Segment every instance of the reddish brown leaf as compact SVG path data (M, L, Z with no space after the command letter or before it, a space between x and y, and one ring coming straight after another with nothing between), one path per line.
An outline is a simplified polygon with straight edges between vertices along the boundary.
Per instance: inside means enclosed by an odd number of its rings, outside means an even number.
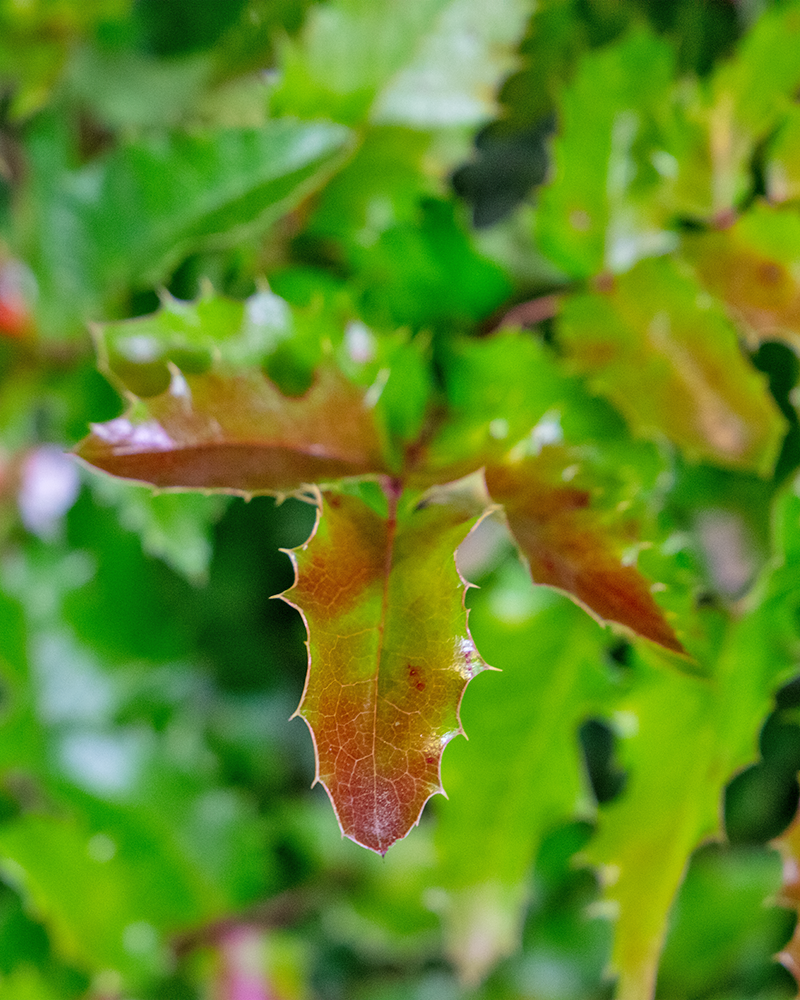
M247 371L213 370L200 375L174 374L169 388L159 395L138 403L124 416L93 427L92 434L77 447L77 454L88 463L116 476L143 481L161 487L213 488L245 493L291 491L305 484L382 471L384 466L372 413L364 403L364 393L335 369L319 369L311 387L301 398L286 397L258 368Z
M560 474L567 462L559 463L558 449L544 449L541 455L518 463L492 466L486 469L487 487L493 500L504 505L509 527L528 563L533 582L554 587L564 592L601 620L618 623L670 650L685 652L652 595L649 583L634 566L623 563L612 535L592 507L589 492L564 482Z
M307 543L293 553L298 580L285 599L301 612L308 628L309 667L304 694L297 713L307 722L316 747L317 779L328 791L343 833L360 844L382 854L415 825L429 796L441 791L440 762L445 745L461 731L458 709L466 683L484 667L470 636L463 600L465 588L455 566L454 551L477 520L463 504L437 502L414 506L404 498L390 499L388 516L381 516L357 497L332 492L324 497L315 532Z

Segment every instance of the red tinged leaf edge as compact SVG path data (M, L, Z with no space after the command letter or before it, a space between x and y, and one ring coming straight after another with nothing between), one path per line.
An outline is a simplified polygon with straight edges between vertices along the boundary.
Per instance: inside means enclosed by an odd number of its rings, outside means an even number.
M465 595L472 585L458 573L454 550L490 511L488 507L479 514L435 501L427 509L440 508L430 519L434 529L403 540L396 527L398 490L390 499L383 540L373 530L382 520L357 498L344 494L318 494L317 517L312 535L302 547L284 550L292 560L296 582L278 597L300 613L307 631L308 667L303 694L295 714L307 724L315 750L315 784L321 783L329 797L343 836L381 855L418 824L427 801L435 794L446 794L441 781L441 761L444 748L456 735L465 734L460 719L460 705L469 679L488 667L479 655L469 631ZM449 665L383 646L393 572L403 560L402 545L418 553L426 532L441 542L442 531L436 517L449 526L453 562L443 566L433 559L430 565L457 584L461 622L450 638ZM381 588L381 620L372 628L357 628L352 635L335 634L335 650L351 671L359 653L377 654L379 666L374 675L343 681L336 677L336 663L316 663L313 658L319 630L315 622L320 605L314 606L320 579L336 595L332 603L347 606L353 591L379 581ZM322 508L333 503L359 532L367 550L356 553L341 548L342 536ZM306 575L300 562L311 561L322 526L338 534L330 547L337 555L326 567L317 557L313 573ZM423 618L402 607L397 616L409 623L403 636L424 642L428 638ZM438 695L441 699L441 716L427 724L421 712ZM338 713L328 730L316 720L326 718L320 706L326 700ZM379 667L392 659L401 666L394 672ZM388 732L398 741L407 738L406 747L381 738ZM410 601L419 608L419 594L413 590ZM421 718L430 731L419 733ZM398 758L404 758L404 772L397 767Z
M77 445L74 454L91 466L115 476L164 488L218 490L246 495L261 493L290 493L307 485L386 471L373 412L364 404L364 392L333 368L319 368L311 387L300 397L285 397L276 385L261 372L214 371L199 375L174 374L170 388L157 396L136 401L127 413L106 423L92 425L92 433Z
M593 521L589 492L567 484L553 485L539 475L539 459L532 458L516 465L492 466L485 471L487 488L493 500L504 505L506 519L511 533L527 564L534 583L552 587L564 593L602 624L616 623L674 653L688 655L652 595L649 583L636 567L622 563L611 541Z

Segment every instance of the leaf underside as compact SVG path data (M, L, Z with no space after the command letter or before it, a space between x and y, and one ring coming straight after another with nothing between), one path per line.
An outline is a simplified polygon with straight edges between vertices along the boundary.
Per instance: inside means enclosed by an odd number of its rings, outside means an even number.
M317 779L327 789L344 835L381 854L415 825L429 796L441 791L440 766L444 746L461 731L458 708L466 683L484 667L470 636L463 600L465 587L455 566L454 551L476 521L473 515L456 504L433 503L394 511L391 501L387 518L377 514L357 497L329 492L321 502L321 512L313 538L293 554L298 581L283 598L300 611L308 627L309 667L304 694L297 713L307 722L316 746Z

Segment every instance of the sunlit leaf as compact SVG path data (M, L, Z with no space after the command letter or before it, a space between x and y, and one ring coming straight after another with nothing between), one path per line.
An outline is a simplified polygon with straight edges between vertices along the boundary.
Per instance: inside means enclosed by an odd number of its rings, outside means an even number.
M697 284L668 257L641 262L635 269L617 279L609 292L577 294L566 300L559 329L563 345L576 368L587 375L590 386L613 402L637 433L653 437L663 435L687 451L689 457L767 475L773 467L784 432L784 422L767 389L766 380L749 365L738 344L736 332L712 299L703 297Z
M800 114L796 106L792 105L787 112L785 121L774 140L769 144L765 167L765 178L768 196L772 202L797 202L800 197L800 172L798 172L798 154L800 154Z
M416 824L429 796L441 792L440 763L445 745L461 731L457 708L467 681L485 667L470 637L463 603L464 587L455 566L453 553L475 522L474 513L456 500L415 505L414 497L390 497L388 511L380 514L359 497L332 492L324 496L317 528L311 540L294 553L298 581L285 597L303 613L309 632L309 670L299 714L307 722L316 746L317 779L328 791L344 835L382 854Z
M636 537L614 538L620 526L592 508L591 495L587 490L564 479L564 472L577 472L574 455L563 448L544 448L540 455L515 464L493 465L486 469L486 484L493 501L503 504L509 526L527 562L534 582L555 587L565 592L601 620L620 624L670 650L684 652L674 630L652 596L651 585L632 564L623 560L623 546L635 544Z
M798 47L800 39L800 4L789 2L765 12L745 39L736 55L718 69L711 83L708 117L708 154L712 167L712 194L715 211L720 212L734 208L751 185L750 160L757 143L768 136L788 113L800 81L800 58Z
M110 473L160 486L220 489L242 493L292 491L304 484L385 470L374 416L366 398L367 390L350 382L330 360L318 368L307 391L288 397L262 370L276 349L291 334L292 316L285 301L263 292L245 303L207 297L194 304L167 301L161 311L153 316L103 327L100 335L107 366L135 400L126 415L94 427L92 435L81 443L76 453L87 462Z

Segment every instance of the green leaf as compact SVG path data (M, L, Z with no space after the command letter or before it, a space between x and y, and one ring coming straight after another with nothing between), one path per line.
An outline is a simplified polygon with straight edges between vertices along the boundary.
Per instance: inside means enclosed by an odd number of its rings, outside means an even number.
M697 283L668 257L641 262L634 270L618 278L609 292L577 294L564 301L559 338L575 368L588 376L590 387L613 402L637 434L652 437L665 436L686 451L689 457L767 475L773 468L785 429L783 419L768 390L765 378L751 367L739 348L736 332L714 301L703 297Z
M81 46L73 55L68 66L66 86L72 96L91 108L100 122L113 129L177 125L208 82L214 67L206 54L166 60L128 50ZM151 97L155 92L160 96L156 103Z
M800 198L800 170L798 170L798 159L800 155L800 110L793 104L787 111L785 120L776 137L768 146L764 168L767 193L771 202L797 202Z
M658 992L663 995L689 995L704 990L710 982L729 984L760 979L776 972L773 955L785 942L792 916L784 909L771 904L780 888L781 860L776 851L760 846L729 847L713 844L701 849L693 857L673 910L670 930L660 967ZM760 956L754 945L762 942L766 945Z
M582 278L607 270L614 272L625 271L640 258L664 253L675 246L677 238L663 227L668 213L658 202L658 188L663 179L658 167L669 174L673 158L667 149L661 121L669 105L674 56L667 42L639 31L609 47L582 57L575 80L562 92L561 132L554 146L554 179L542 190L536 217L537 241L546 255L570 276Z
M311 11L298 41L286 41L281 48L282 76L273 98L273 109L280 114L297 114L303 117L330 116L351 125L371 115L376 122L427 128L435 126L474 125L489 117L494 107L492 91L512 65L511 52L522 34L530 7L524 0L504 0L490 12L478 0L391 0L377 7L366 0L339 0Z
M372 120L382 123L402 124L418 128L440 128L450 126L477 126L492 116L496 109L493 95L499 83L516 65L515 47L523 34L532 6L527 0L498 0L489 8L479 0L450 0L442 9L435 23L422 40L409 64L399 71L380 94L372 110Z
M444 343L438 359L442 369L447 409L430 438L419 450L414 469L414 474L435 476L439 480L454 479L473 471L488 461L500 458L530 432L540 419L578 391L577 381L564 373L555 356L541 341L526 332L501 330L489 337L452 339Z
M100 503L115 506L121 526L139 534L144 552L163 561L190 581L199 584L206 583L212 553L211 529L223 514L225 507L224 499L218 496L155 494L146 489L133 489L128 485L110 479L95 477L91 485Z
M35 173L28 193L32 216L21 239L31 245L27 258L36 273L42 298L39 320L45 333L62 335L130 284L157 283L188 253L207 246L228 247L261 230L294 207L340 164L350 144L350 133L339 125L275 120L260 129L233 129L188 135L165 134L128 143L78 169L53 172L50 128L45 122L28 142Z
M441 791L440 758L447 743L461 731L457 708L467 681L484 667L470 636L463 602L464 586L455 567L454 552L476 520L472 506L460 503L456 494L416 505L414 495L397 497L390 486L388 508L382 514L354 495L326 493L312 540L293 552L298 580L284 598L300 610L308 627L309 669L299 713L311 730L317 757L317 779L328 791L343 834L382 855L417 823L428 797Z
M620 976L618 1000L637 1000L652 993L672 902L682 880L690 854L706 838L718 836L722 789L734 773L755 758L757 734L775 688L793 674L796 643L795 609L798 601L794 563L769 572L762 580L749 609L739 621L731 621L720 638L710 677L695 677L674 671L655 651L642 648L634 666L634 682L628 695L620 701L614 718L621 740L620 757L629 774L624 794L601 809L597 833L585 852L588 862L601 866L607 899L612 902L617 916L613 963ZM783 500L796 512L797 496Z
M533 589L520 573L508 572L519 566L515 559L499 576L477 592L471 613L472 630L485 655L503 667L499 675L491 674L467 689L461 711L470 742L457 741L444 759L442 773L449 801L438 803L435 839L439 865L431 876L443 894L437 905L443 919L448 951L466 981L480 980L499 957L511 954L519 947L524 910L530 891L529 872L544 835L579 812L592 812L576 735L579 724L602 705L611 690L610 675L604 673L604 635L593 622L570 603L547 591Z
M112 474L165 487L220 489L240 493L293 491L305 484L385 471L377 426L365 389L352 384L329 359L316 370L310 388L299 396L288 396L260 370L292 334L293 317L285 301L265 291L244 303L208 296L191 305L170 299L151 317L106 325L98 334L106 366L136 398L127 415L94 427L92 434L77 447L77 454L90 464Z
M708 154L712 167L713 208L719 213L734 208L751 187L750 160L757 143L767 137L788 114L800 81L800 5L794 0L765 12L745 38L736 56L718 69L712 80L707 122L708 134Z
M533 581L560 589L601 620L615 622L668 649L680 653L684 651L664 613L653 598L651 585L633 564L623 561L623 549L636 541L636 536L625 538L618 517L610 519L593 507L591 493L577 482L565 481L565 472L579 470L574 452L553 446L543 449L539 455L517 463L491 466L486 470L486 484L493 501L503 504L509 526L527 562Z

